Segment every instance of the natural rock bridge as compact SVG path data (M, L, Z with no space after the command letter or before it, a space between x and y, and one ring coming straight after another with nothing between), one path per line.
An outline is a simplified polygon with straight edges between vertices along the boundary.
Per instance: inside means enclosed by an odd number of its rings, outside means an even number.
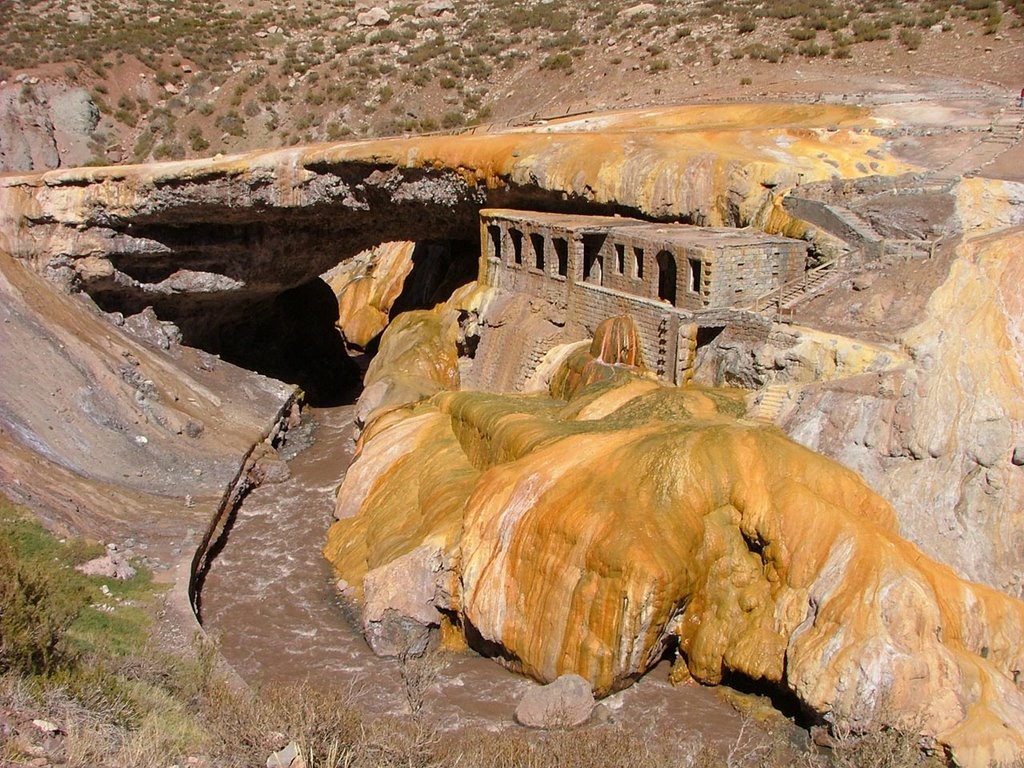
M627 214L633 218L714 226L752 226L763 232L813 240L822 235L781 204L795 185L914 171L891 155L868 110L823 106L753 106L667 109L584 117L508 134L347 143L152 166L77 170L0 178L0 342L6 371L0 382L0 485L92 535L124 535L144 527L177 555L198 549L194 571L232 503L276 461L268 444L290 420L292 389L224 361L274 374L297 367L284 357L292 343L340 344L328 321L339 305L317 276L362 250L387 240L442 241L455 266L474 276L480 252L479 210L486 207L568 214ZM399 494L418 490L424 470L423 488L473 490L465 479L475 473L513 500L494 509L538 509L537 525L578 520L517 499L543 490L520 482L519 466L501 470L501 462L535 462L538 476L589 478L618 514L630 511L619 478L634 479L641 455L617 450L618 441L645 435L667 442L642 456L670 457L684 435L707 446L706 466L691 463L692 449L660 464L666 493L647 496L651 505L684 494L692 525L678 537L685 547L706 544L708 568L696 570L709 612L725 598L730 619L722 633L676 634L698 678L714 683L729 668L791 688L819 712L865 713L876 688L870 675L843 689L846 672L857 671L863 640L884 660L901 647L899 680L917 680L918 649L927 649L929 684L945 698L921 695L917 683L893 688L896 708L928 707L928 730L974 765L1020 754L1021 604L987 587L967 585L896 536L897 512L851 473L744 419L734 392L721 402L653 382L642 371L620 391L617 384L546 404L445 390L460 374L454 337L437 313L462 311L454 305L393 324L445 347L444 379L422 411L373 426L346 498L354 511L374 488L409 470ZM993 334L1016 340L998 311L952 344L925 325L896 370L876 370L856 339L812 339L813 363L864 372L872 408L898 414L886 443L867 457L885 468L946 457L906 485L950 484L947 467L1015 511L1022 484L1009 467L1021 434L1017 378L963 408L948 403L945 370L982 370L959 361L990 348ZM785 667L796 638L814 639L809 660L837 634L826 620L850 628L850 664L839 658L826 677L810 662L798 679ZM612 329L597 350L576 349L558 370L576 385L622 362L605 351L637 351ZM823 386L803 426L807 443L819 438L825 419L857 418L863 404ZM636 400L636 430L603 437L608 462L584 471L555 462L602 458L583 443ZM485 545L497 516L480 512L478 529L462 524L463 498L449 493L440 507L446 532L478 530ZM480 343L478 376L488 378L486 365L528 332L508 327ZM963 283L1001 291L1000 241L978 245L987 278ZM465 617L510 648L529 622L488 626L468 601ZM528 644L516 652L538 678L559 672L563 662ZM863 610L852 623L843 599L826 606L840 569ZM925 445L906 442L947 412L961 419ZM552 477L552 510L570 498L589 510L600 508ZM72 290L83 289L109 316L78 296L56 292L25 265ZM617 686L644 665L602 672L602 691ZM392 440L402 456L430 455L381 470L373 457L393 458ZM772 663L743 666L744 652L773 647ZM985 514L971 499L955 506L941 500L959 519ZM172 343L164 321L176 323L187 342L224 358ZM906 610L884 611L887 585L897 585ZM641 651L653 661L665 639L660 626ZM659 281L646 299L672 301L671 281ZM669 603L699 608L689 583ZM791 360L769 351L758 363L778 370ZM701 436L716 430L731 434L738 450ZM711 564L740 575L729 592ZM766 490L748 482L751 465L762 466ZM430 354L434 347L414 343L391 353ZM486 604L503 592L485 589L466 598ZM802 547L811 523L821 526L813 550ZM334 545L360 548L358 536L335 535ZM368 565L355 550L351 554L355 576ZM156 345L142 343L120 324L149 335ZM533 553L535 539L524 534L518 551ZM675 287L695 285L693 266ZM872 434L861 441L872 452L882 441ZM910 506L920 527L932 519ZM564 557L548 560L565 577ZM671 429L665 413L690 426ZM582 541L573 530L553 541ZM523 571L539 588L552 582ZM681 466L696 479L677 483ZM962 310L952 301L941 320Z
M779 230L788 217L778 218L771 191L809 180L831 178L837 168L852 175L906 170L898 162L875 159L880 140L860 130L871 122L866 112L840 107L763 107L758 130L751 132L743 109L709 108L640 112L560 124L534 131L496 135L391 140L272 151L220 159L112 169L83 169L0 179L0 248L16 256L75 280L102 303L136 311L149 304L185 318L187 301L266 296L300 285L368 246L387 240L478 240L476 212L483 206L578 212L629 212L649 217L713 225L773 224ZM699 130L697 118L714 123L720 151L708 153L708 136ZM744 135L743 148L731 140L730 132ZM785 151L778 148L780 135L787 135Z

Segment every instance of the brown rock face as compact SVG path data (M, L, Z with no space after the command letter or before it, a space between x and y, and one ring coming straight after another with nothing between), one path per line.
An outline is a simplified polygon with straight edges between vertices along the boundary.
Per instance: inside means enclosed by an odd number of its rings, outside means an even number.
M933 556L954 565L969 576L1021 595L1022 511L1024 507L1024 474L1013 462L1014 450L1024 444L1024 386L1020 374L1024 353L1020 286L1024 275L1024 230L1019 225L963 243L945 281L930 298L923 318L901 338L908 360L895 372L811 387L783 426L798 441L837 458L861 473L898 511L904 533Z
M144 525L149 542L180 546L184 528L203 529L255 443L263 441L293 389L223 362L210 355L170 344L157 326L149 344L124 331L83 298L59 294L50 283L0 252L0 486L7 495L38 508L52 524L106 541L133 536Z
M893 510L852 472L786 439L778 430L737 421L735 398L713 390L675 389L627 373L623 366L597 362L608 372L563 392L569 400L450 391L380 418L363 435L363 450L338 494L343 518L331 528L326 553L348 583L363 584L364 576L432 541L442 545L455 574L434 607L458 618L477 647L494 649L511 666L545 682L567 673L581 674L601 695L629 684L674 646L696 679L715 684L728 672L785 686L815 711L846 721L914 725L951 747L960 763L976 765L1018 754L1024 746L1024 697L1015 682L1024 668L1024 604L982 586L965 582L897 536ZM621 323L605 328L599 348L622 336Z

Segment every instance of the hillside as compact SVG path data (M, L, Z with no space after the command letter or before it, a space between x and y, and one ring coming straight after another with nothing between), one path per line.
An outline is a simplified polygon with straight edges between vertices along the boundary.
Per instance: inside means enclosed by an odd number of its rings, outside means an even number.
M633 2L629 0L553 3L500 0L428 0L422 3L235 0L213 4L164 0L97 0L74 2L19 2L0 21L0 170L20 170L196 157L248 149L362 137L458 130L483 124L507 125L584 110L669 103L783 98L860 101L868 91L888 93L912 86L922 93L953 98L982 94L1013 99L1024 64L1024 4L1019 0L928 0L913 3L867 0Z

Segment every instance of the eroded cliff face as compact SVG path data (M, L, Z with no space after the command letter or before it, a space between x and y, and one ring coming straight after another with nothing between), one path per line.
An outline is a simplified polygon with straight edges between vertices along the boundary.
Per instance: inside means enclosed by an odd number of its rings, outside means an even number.
M250 452L265 439L294 393L293 388L231 365L198 350L183 348L176 342L173 328L161 323L151 312L113 322L84 297L60 295L49 283L7 255L0 253L0 478L0 487L8 496L36 508L52 526L107 542L138 538L144 529L150 556L170 558L184 540L201 534L239 474L251 470L262 454L275 455L269 446Z
M1024 507L1024 394L1020 371L1024 355L1020 282L1024 274L1024 231L1019 227L966 240L960 247L946 279L929 300L923 320L904 334L901 341L912 362L902 369L809 387L784 423L787 432L802 443L832 455L858 471L897 508L904 533L931 554L970 576L1020 595L1022 587L1020 565L1024 552L1021 512Z
M966 582L898 536L893 509L853 472L792 442L776 429L742 421L743 403L732 391L665 387L639 369L628 320L605 324L587 354L573 353L552 379L552 395L506 395L452 391L451 380L442 370L431 398L377 412L362 437L360 454L338 493L337 518L325 550L353 598L365 600L364 629L379 653L423 645L429 626L458 627L472 645L545 682L570 671L586 677L600 694L625 686L670 651L699 682L716 683L730 672L784 686L810 708L837 721L915 727L950 747L960 764L979 766L1018 755L1024 748L1024 698L1016 683L1024 666L1024 604L986 587ZM424 329L394 332L402 350L414 335L430 335ZM382 342L381 359L392 359L388 329ZM454 354L454 341L439 341Z

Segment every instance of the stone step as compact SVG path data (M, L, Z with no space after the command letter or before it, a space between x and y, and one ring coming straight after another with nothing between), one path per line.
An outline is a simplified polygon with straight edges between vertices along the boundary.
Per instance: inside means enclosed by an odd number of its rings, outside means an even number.
M755 395L753 404L748 410L746 417L751 420L769 424L774 423L780 415L784 406L789 399L790 391L789 386L784 384L773 384L765 387L759 394Z
M791 309L800 303L817 295L841 280L844 275L837 268L833 268L819 272L809 279L806 285L797 287L783 294L781 304L782 309Z
M845 207L830 205L829 208L835 216L844 222L860 235L866 241L879 241L883 238L876 232L871 224L857 213Z

